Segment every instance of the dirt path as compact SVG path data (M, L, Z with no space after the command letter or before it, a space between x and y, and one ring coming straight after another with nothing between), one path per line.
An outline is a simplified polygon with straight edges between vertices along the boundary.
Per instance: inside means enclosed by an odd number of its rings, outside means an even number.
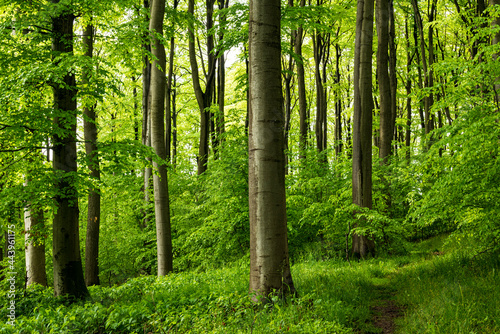
M404 308L394 300L395 291L389 287L384 285L376 286L375 298L371 307L370 307L372 314L372 321L373 327L377 330L371 333L379 333L390 334L395 332L395 319L403 315ZM370 332L366 334L371 334Z

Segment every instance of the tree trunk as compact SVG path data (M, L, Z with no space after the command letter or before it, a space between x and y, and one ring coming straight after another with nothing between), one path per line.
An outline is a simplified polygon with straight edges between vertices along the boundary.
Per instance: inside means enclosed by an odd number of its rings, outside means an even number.
M165 141L166 153L167 161L171 162L172 130L172 89L173 73L175 50L175 38L173 35L170 40L169 61L169 66L168 75L166 81L165 104L165 122L166 126L165 137ZM179 3L176 0L175 4Z
M216 131L218 139L218 143L220 144L224 141L225 125L225 59L225 55L223 50L220 50L218 57L218 83L217 100L219 108L217 117L216 118ZM229 7L229 0L219 0L219 10L226 9ZM223 15L220 19L220 26L225 27L227 23L226 15ZM219 37L219 42L222 43L224 39L224 34L222 28Z
M210 55L213 49L213 40L211 46L207 45L207 51L209 55L209 68L207 74L205 92L203 92L200 82L198 64L196 58L194 24L190 22L189 31L189 43L188 41L190 63L192 74L193 87L200 111L200 134L199 147L197 161L197 174L200 175L206 171L209 151L210 121L210 113L208 109L211 105L213 92L213 83L215 75L215 61L211 60L214 55ZM213 4L215 0L207 0L207 20L213 12ZM194 0L188 0L188 13L192 15L194 20ZM212 10L210 11L210 6Z
M355 50L354 69L354 99L353 132L353 177L352 181L353 187L352 191L353 203L363 207L372 208L372 144L371 146L373 101L372 94L372 52L373 30L373 20L374 0L358 0L357 10ZM375 246L373 240L368 236L354 233L352 239L352 252L354 256L363 258L370 253L373 254L375 250Z
M44 216L42 210L31 203L27 203L24 212L25 238L25 244L26 282L26 287L36 283L47 287L46 265L45 256L45 237L41 234L44 230ZM25 186L30 182L27 179Z
M142 144L149 147L151 146L151 138L150 131L151 127L150 116L150 97L151 75L151 63L149 62L148 53L151 52L151 47L148 41L148 35L142 36L144 43L142 46L144 54L142 61L143 61L142 78L142 134L141 136ZM150 187L152 174L152 170L150 167L146 167L144 171L143 185L144 197L144 201L147 206L150 202ZM148 224L150 212L145 211L143 214L143 218L140 227L144 229ZM146 10L150 9L150 5L149 0L144 0L144 7ZM149 27L149 17L146 15L145 20ZM150 162L151 162L151 158L145 158Z
M396 32L395 19L394 11L393 0L389 0L389 75L391 95L391 113L392 117L391 122L393 129L395 128L397 113L397 75L396 71L397 61L397 53L395 39ZM393 138L395 139L397 138L394 133Z
M134 126L134 139L137 143L139 140L139 113L137 100L138 96L137 88L135 84L134 83L133 92L133 108L134 112L133 116ZM137 82L135 81L137 80L135 76L132 76L131 78L133 82Z
M166 61L165 49L158 36L163 36L163 20L165 8L165 0L153 0L151 11L150 29L153 44L152 51L154 58L151 74L151 139L152 147L157 155L162 159L166 160L167 157L165 144L164 117L164 110L166 79L165 75ZM153 176L157 246L158 276L163 276L172 271L172 246L169 205L168 182L166 164L154 162L153 167L158 171Z
M335 46L336 59L335 84L338 86L335 90L335 117L334 140L335 144L334 144L336 156L340 156L343 147L342 140L342 93L340 87L340 80L341 76L340 71L341 49L338 43ZM337 37L340 30L340 26L337 31Z
M410 39L408 25L408 20L406 16L405 21L405 33L406 37L407 59L407 78L405 87L406 89L406 113L407 111L406 124L405 142L406 150L406 158L408 163L410 162L411 154L411 135L412 113L412 105L411 96L412 88L411 69L412 57L410 52L411 48L410 43Z
M165 140L167 161L171 163L172 161L171 153L172 143L172 85L174 73L175 42L175 37L173 34L170 40L169 60L169 64L168 75L166 80L165 111L165 125L166 123ZM174 0L173 9L176 10L178 6L180 0Z
M85 256L85 281L87 286L95 285L99 285L99 268L98 264L99 244L100 206L100 197L99 188L90 188L88 198L87 226ZM88 163L88 168L90 172L90 177L99 183L100 177L99 159L97 147L97 132L95 106L84 106L84 132L85 146ZM85 56L91 59L93 55L93 43L94 29L91 24L85 27L83 38ZM85 70L83 77L83 83L89 86L92 70L91 66Z
M282 108L280 26L280 0L250 0L249 50L250 66L249 78L250 88L249 143L249 200L250 232L250 292L255 293L256 299L264 300L272 293L285 294L295 292L289 265L287 233L285 187L284 122Z
M316 100L316 120L315 129L317 149L319 153L325 151L327 147L327 103L326 99L327 95L325 86L326 82L326 64L329 57L330 35L329 33L325 33L315 32L313 39L313 46L315 65ZM327 159L325 155L322 159L325 163ZM317 5L321 4L319 0Z
M173 85L174 89L172 91L172 128L173 126L172 133L172 164L173 168L175 168L177 163L177 148L178 144L177 133L177 119L178 113L176 105L176 96L177 92L175 88L176 84L176 79L174 74L173 81Z
M76 131L77 119L76 83L74 74L67 72L62 79L64 85L53 84L54 102L54 109L58 111L54 117L54 124L57 130L53 136L53 167L59 178L56 184L57 193L55 197L57 208L53 220L53 268L54 292L56 296L68 295L77 299L84 298L89 295L84 279L80 252L79 233L79 225L78 192L74 180L77 169ZM73 28L74 14L66 10L62 10L58 16L52 18L52 43L53 59L57 59L61 54L71 56L73 52ZM52 0L53 4L58 4L60 0Z
M429 61L426 57L424 34L424 30L423 23L417 1L416 0L412 0L412 5L414 10L416 26L417 26L418 32L420 39L420 50L422 61L422 68L424 76L424 88L431 88L433 85L433 81L432 64L434 56L433 51L433 25L429 25L428 35L429 39ZM434 125L433 115L431 115L431 109L433 102L433 96L431 92L428 96L424 97L424 119L425 135L429 134L434 128L433 123ZM429 21L432 22L437 0L433 0L431 7L430 5Z
M308 131L309 123L307 115L307 106L306 91L305 80L304 59L302 55L302 47L304 35L303 27L299 26L296 33L295 41L294 50L299 60L297 62L297 84L299 104L299 130L300 134L299 139L299 153L300 159L305 159L306 155L305 153L307 148ZM300 6L303 7L305 6L305 0L300 0Z
M392 101L390 80L389 73L389 0L376 0L376 17L378 41L377 54L377 77L379 86L380 102L380 137L379 156L381 164L386 164L388 158L391 154L391 145L394 133L394 126L392 112Z
M290 53L288 57L286 72L283 73L283 78L285 86L284 89L284 109L285 115L284 134L284 138L285 152L289 152L289 134L291 126L292 97L292 84L294 64L294 59L292 54ZM295 39L296 32L292 30L290 38L290 48L294 47L295 43L294 39ZM288 174L288 158L285 154L285 174ZM288 6L293 8L293 0L288 0Z

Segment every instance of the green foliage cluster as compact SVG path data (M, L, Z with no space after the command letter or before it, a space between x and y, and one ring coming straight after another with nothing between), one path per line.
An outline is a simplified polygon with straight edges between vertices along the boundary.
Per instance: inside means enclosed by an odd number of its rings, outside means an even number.
M173 231L174 237L175 267L181 269L216 267L239 259L248 255L249 243L248 200L248 160L246 136L242 133L241 129L233 128L226 133L226 138L219 150L220 158L209 161L210 168L203 175L193 178L191 174L180 170L174 170L170 175L170 186Z

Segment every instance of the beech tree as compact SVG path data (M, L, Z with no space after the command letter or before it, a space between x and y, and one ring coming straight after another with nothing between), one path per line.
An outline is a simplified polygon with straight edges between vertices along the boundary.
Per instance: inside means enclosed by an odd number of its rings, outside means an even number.
M161 36L163 36L163 20L165 9L165 0L153 0L151 7L150 31L152 36L152 54L154 58L152 63L151 72L151 139L152 147L158 156L162 161L158 162L154 161L153 165L155 170L153 177L155 209L157 244L158 276L163 276L172 271L172 249L168 184L166 163L167 155L166 150L164 118L165 103L166 81L165 71L166 67L166 61L165 48L161 40Z
M285 192L285 172L283 103L281 79L280 12L280 0L250 0L249 52L249 83L250 87L249 134L249 203L250 225L250 291L256 294L256 298L266 298L271 293L287 294L295 292L289 264L288 249Z
M305 35L303 27L299 26L295 32L294 44L294 51L298 58L297 65L297 84L299 104L299 132L300 130L299 142L300 158L304 159L308 141L307 139L309 127L309 121L307 113L307 109L306 88L305 79L304 58L302 52L302 46ZM305 7L305 0L300 0L300 7Z
M57 193L55 199L57 206L53 221L53 268L54 292L56 296L68 295L78 298L84 298L89 294L85 284L80 253L78 193L74 180L77 172L77 159L76 136L77 114L76 87L75 75L67 68L62 68L63 76L59 78L60 82L53 83L54 123L58 130L53 135L53 167L58 178L56 185ZM51 0L55 6L57 15L52 18L52 53L53 61L56 66L62 66L61 61L62 57L73 55L73 24L75 16L70 7L64 6L56 6L61 2L58 0Z
M352 184L352 199L354 204L371 209L372 205L372 119L373 108L372 87L372 53L374 0L358 0L357 5L356 32L354 70L354 104L353 129ZM354 233L352 237L352 254L358 257L365 257L370 253L374 254L374 243L370 236Z
M394 136L394 129L396 117L395 104L393 108L393 94L389 72L389 49L390 39L389 28L390 22L389 18L390 8L390 0L376 0L376 7L377 41L378 42L377 53L377 74L380 96L380 140L379 157L382 164L387 163L387 159L391 154L392 145L392 140ZM391 75L395 70L391 69Z
M100 193L98 187L89 188L87 216L87 226L85 254L85 280L87 286L94 285L99 285L99 267L98 263L99 245L99 234L101 203ZM85 148L88 161L88 167L90 174L94 182L99 182L100 178L99 157L97 147L97 129L95 107L95 103L91 100L88 105L84 109L84 128ZM88 24L84 30L83 42L84 44L84 54L91 60L93 56L93 50L94 28L92 24ZM89 86L92 70L92 63L87 67L83 77L83 82Z
M45 224L43 210L31 201L27 203L27 204L24 210L24 228L26 232L25 238L26 242L25 248L26 278L26 287L36 283L47 287L46 265L45 256L45 239L43 235ZM30 179L27 179L25 184L28 185Z
M331 41L331 33L327 31L322 31L318 30L314 31L313 39L313 43L315 66L316 101L316 121L315 125L316 145L318 152L322 152L326 150L327 146L327 112L328 108L327 101L327 64L329 60ZM323 5L326 2L323 0L317 0L317 6ZM328 160L325 155L324 161Z
M148 15L145 16L142 23L146 26L142 36L142 51L143 53L142 60L142 124L141 141L143 145L150 147L151 145L151 125L150 102L151 75L152 67L151 63L149 60L149 54L151 51L151 45L148 40L149 20L150 20ZM151 167L147 166L144 170L143 177L143 183L144 201L146 204L150 202L150 190L152 171ZM142 228L146 226L148 222L148 212L144 212L144 218L141 224ZM146 11L150 11L150 4L149 0L144 0L143 5ZM150 161L152 159L146 158Z

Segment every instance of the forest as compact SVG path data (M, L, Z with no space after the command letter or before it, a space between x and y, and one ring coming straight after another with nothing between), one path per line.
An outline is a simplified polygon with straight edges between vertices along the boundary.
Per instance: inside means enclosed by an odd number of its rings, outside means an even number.
M499 333L500 327L500 0L62 0L0 0L0 333Z

